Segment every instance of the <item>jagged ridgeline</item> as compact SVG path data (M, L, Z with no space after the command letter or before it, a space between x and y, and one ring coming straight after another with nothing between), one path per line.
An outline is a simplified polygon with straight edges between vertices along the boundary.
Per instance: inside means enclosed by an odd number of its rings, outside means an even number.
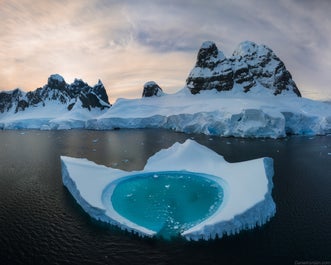
M1 113L13 110L15 112L24 111L26 108L42 106L56 102L67 105L69 111L73 108L75 104L79 104L80 106L89 110L93 108L98 108L102 110L111 106L103 83L99 80L97 84L92 87L80 79L75 79L72 84L67 84L62 76L53 73L48 79L47 84L33 91L28 92L24 92L18 89L11 91L0 92L0 111Z
M230 58L226 58L222 52L220 52L214 42L206 41L202 45L198 53L195 66L190 73L186 81L187 86L190 90L192 94L196 94L203 90L217 89L219 91L225 91L232 90L235 85L241 86L243 91L247 92L253 89L257 86L261 86L272 91L274 95L284 93L293 93L300 97L301 95L291 75L283 63L275 54L271 49L264 45L258 45L250 41L243 42L237 47Z

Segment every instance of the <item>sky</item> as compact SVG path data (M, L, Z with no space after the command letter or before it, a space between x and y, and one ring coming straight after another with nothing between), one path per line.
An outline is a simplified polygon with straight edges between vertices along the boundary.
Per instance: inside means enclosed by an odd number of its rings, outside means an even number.
M104 84L111 102L121 97L130 98L141 97L144 83L153 80L167 93L173 93L184 87L186 78L194 66L198 51L203 41L210 40L215 42L219 49L229 58L240 42L248 40L269 46L285 64L304 97L322 100L331 100L331 1L327 0L198 0L153 0L52 0L0 0L0 90L10 90L18 87L29 92L47 83L47 78L52 74L57 73L63 76L68 84L76 78L82 79L91 85L96 84L99 78Z

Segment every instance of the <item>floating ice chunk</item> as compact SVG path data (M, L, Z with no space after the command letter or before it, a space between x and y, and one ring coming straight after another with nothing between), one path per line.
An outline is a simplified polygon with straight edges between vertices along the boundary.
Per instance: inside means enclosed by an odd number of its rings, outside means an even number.
M85 159L61 157L63 183L86 212L94 218L118 226L123 229L135 232L142 236L152 237L156 235L166 236L173 235L175 230L182 236L189 240L210 239L221 237L225 234L234 234L245 229L250 229L264 224L276 213L276 207L271 195L272 190L273 162L271 158L263 158L237 163L228 163L221 156L209 149L191 140L187 140L184 144L177 143L167 149L160 151L148 159L147 163L142 171L134 172L129 172L98 165ZM171 183L171 189L162 189L166 193L162 194L157 187L158 183L164 187L170 183L159 177L170 171L176 173L175 181ZM129 179L137 180L137 178L145 181L148 175L153 182L134 182L145 188L133 188L129 192L130 182L127 187L120 184ZM206 206L201 206L205 196L199 196L201 192L196 192L193 187L215 192ZM125 201L113 193L120 187L124 187L123 192L125 198L133 200L127 204L120 205ZM150 199L140 200L139 196L144 194L145 190ZM132 212L124 209L133 203ZM143 208L148 210L139 217L139 213ZM203 214L195 216L193 215L201 209ZM196 182L198 174L203 182ZM195 203L202 207L195 208ZM177 196L171 195L172 190ZM180 211L182 217L177 217ZM199 154L199 156L192 156L192 154ZM144 216L143 220L136 220ZM176 184L180 191L176 190ZM190 177L192 173L195 177ZM184 192L188 196L183 196ZM159 176L156 180L155 175ZM187 188L183 189L184 184Z

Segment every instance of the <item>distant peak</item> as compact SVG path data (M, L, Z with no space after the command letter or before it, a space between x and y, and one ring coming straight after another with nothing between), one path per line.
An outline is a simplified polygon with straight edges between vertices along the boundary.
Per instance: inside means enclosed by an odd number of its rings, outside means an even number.
M254 42L250 41L244 41L239 44L233 53L233 56L245 56L250 55L257 54L261 55L274 54L272 50L270 48L263 44L259 45Z
M144 86L142 97L149 97L158 96L158 97L163 95L163 91L159 85L154 81L149 81L145 83Z
M208 49L216 47L216 44L212 41L207 41L203 42L200 48L201 49Z
M48 80L52 80L56 81L60 83L64 83L65 81L63 77L61 75L57 74L52 74L48 79Z

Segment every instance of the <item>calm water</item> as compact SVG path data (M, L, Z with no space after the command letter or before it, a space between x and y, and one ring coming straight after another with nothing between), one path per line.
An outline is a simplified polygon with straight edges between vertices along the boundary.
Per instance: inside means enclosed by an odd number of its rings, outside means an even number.
M203 221L216 212L222 203L223 199L223 188L215 180L215 176L206 175L189 172L167 171L169 172L160 172L139 174L127 179L118 182L115 188L111 185L108 189L114 189L111 198L109 198L108 203L113 205L114 209L123 216L134 223L154 231L168 239L179 234Z
M221 138L198 135L188 135L162 130L123 130L106 132L82 131L0 131L0 264L293 264L306 261L331 262L331 137L293 137L280 140L262 140ZM182 142L188 138L192 138L221 154L230 162L246 160L266 156L273 157L275 169L273 196L277 206L276 216L265 226L233 236L210 242L188 242L180 240L169 242L151 239L142 239L112 227L97 223L81 210L62 183L59 155L64 155L87 158L98 163L127 170L140 170L152 154L177 142Z

